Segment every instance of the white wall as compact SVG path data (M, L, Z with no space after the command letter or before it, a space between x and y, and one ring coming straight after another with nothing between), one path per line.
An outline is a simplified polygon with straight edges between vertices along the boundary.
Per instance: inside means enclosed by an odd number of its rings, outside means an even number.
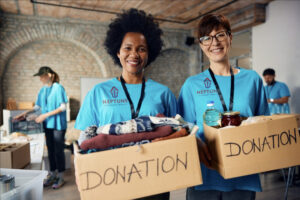
M261 75L264 69L270 67L274 68L276 72L276 80L284 82L288 85L291 93L291 98L289 102L291 107L291 112L296 113L300 113L300 0L277 0L268 4L266 15L266 23L253 27L252 32L252 59L253 69L257 71Z
M80 105L82 105L83 102L85 97L90 90L96 85L99 83L112 79L113 78L91 78L81 77L80 81L81 81L80 85L80 89L81 95Z

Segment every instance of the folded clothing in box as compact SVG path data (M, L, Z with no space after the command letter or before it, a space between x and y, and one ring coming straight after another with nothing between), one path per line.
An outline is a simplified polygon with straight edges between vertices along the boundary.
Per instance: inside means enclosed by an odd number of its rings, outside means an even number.
M100 150L104 150L129 146L138 145L142 143L148 143L152 141L159 141L186 136L193 129L193 125L186 122L179 115L174 118L169 118L160 114L155 117L149 116L142 116L128 121L105 125L101 127L93 126L88 127L85 131L81 133L81 136L79 140L80 148L85 151L93 150L95 149Z

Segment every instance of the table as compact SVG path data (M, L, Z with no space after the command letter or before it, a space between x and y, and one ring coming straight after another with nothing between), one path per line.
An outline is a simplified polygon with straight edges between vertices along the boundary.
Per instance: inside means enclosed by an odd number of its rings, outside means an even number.
M43 158L45 142L45 134L43 133L36 133L38 134L33 134L27 135L33 139L29 141L30 145L30 154L31 160L30 164L25 167L24 169L38 170L42 170ZM23 140L18 140L18 138L8 140L4 138L6 137L2 137L0 140L0 143L17 143L26 142Z
M45 140L45 135L44 133L41 133L37 134L32 134L28 135L32 138L33 138L30 142L30 152L31 160L30 164L25 167L25 169L40 170L42 170L43 156L44 152Z

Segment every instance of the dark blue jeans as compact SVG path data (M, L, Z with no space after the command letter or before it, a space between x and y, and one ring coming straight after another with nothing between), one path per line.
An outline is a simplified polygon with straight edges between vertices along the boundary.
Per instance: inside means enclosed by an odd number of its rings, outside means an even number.
M53 171L58 170L58 172L62 172L65 171L65 163L64 146L65 136L66 130L58 130L45 128L46 143L48 151L48 155L50 167L50 171Z
M255 200L256 196L256 192L243 190L235 190L227 192L225 192L214 190L203 190L205 191L199 190L195 190L195 188L193 187L191 187L187 189L186 195L186 199L189 200L197 200L201 199L206 200Z
M168 191L167 193L163 193L155 195L144 197L137 199L134 200L169 200L170 193Z

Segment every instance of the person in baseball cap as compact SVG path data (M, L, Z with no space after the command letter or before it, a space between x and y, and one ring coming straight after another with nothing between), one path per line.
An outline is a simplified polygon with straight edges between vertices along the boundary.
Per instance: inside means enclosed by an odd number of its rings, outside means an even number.
M50 186L54 189L57 189L64 185L64 180L63 176L65 169L64 143L64 139L67 127L66 109L66 105L68 101L65 89L59 82L59 77L57 73L47 66L43 66L32 76L39 76L41 81L44 86L40 89L34 108L23 113L15 117L14 116L14 120L20 120L25 119L27 114L38 111L41 111L41 113L35 120L36 123L43 123L44 130L46 138L46 142L48 151L48 155L50 167L50 171L48 176L44 181L44 187Z

